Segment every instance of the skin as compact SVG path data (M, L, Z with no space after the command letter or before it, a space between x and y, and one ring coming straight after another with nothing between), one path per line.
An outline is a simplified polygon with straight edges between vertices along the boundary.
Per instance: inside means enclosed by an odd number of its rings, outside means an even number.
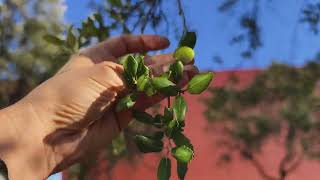
M114 107L117 100L126 93L127 89L122 77L123 67L117 64L117 58L128 53L139 53L166 48L169 44L168 39L154 35L148 35L132 36L127 35L112 38L88 48L73 56L65 66L60 69L58 73L37 87L25 97L18 102L0 111L0 158L6 162L8 168L10 180L21 179L44 179L52 174L63 170L72 165L96 154L112 140L132 119L131 109L116 114ZM173 59L171 55L160 55L147 58L146 62L152 70L153 74L158 75L168 68ZM133 109L143 110L164 99L160 94L152 97L139 97L137 102ZM180 86L184 86L193 75L197 73L197 69L191 64L185 67L183 80Z

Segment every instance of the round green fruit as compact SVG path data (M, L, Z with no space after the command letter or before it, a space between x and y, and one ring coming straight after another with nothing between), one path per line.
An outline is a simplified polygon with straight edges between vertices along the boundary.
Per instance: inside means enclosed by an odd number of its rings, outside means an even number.
M174 52L174 55L173 55L176 60L180 60L181 61L185 64L189 63L190 62L194 59L195 54L192 48L185 46L183 46L179 48Z
M191 149L188 147L184 145L182 146L173 148L172 150L172 154L174 158L175 157L179 162L185 163L188 163L192 160L194 155L192 149Z

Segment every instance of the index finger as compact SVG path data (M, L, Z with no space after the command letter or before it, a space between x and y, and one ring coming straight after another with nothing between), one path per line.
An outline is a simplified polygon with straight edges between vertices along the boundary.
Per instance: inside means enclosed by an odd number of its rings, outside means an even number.
M144 60L145 60L145 64L152 70L153 75L158 76L162 74L168 70L171 64L172 64L177 61L176 60L173 56L172 54L159 54L161 55L150 56L146 56ZM193 60L187 64L185 64L185 66L192 65L194 64L194 60Z
M81 54L88 57L96 63L102 62L107 59L109 60L112 59L116 60L117 58L130 53L139 53L146 52L152 50L156 50L163 49L169 46L169 42L167 38L161 36L155 35L121 35L123 36L114 37L83 50Z

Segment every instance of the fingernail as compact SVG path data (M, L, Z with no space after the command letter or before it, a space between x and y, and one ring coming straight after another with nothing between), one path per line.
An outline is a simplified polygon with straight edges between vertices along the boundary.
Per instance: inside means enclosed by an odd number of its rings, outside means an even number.
M165 37L161 36L159 38L159 42L164 46L169 46L170 45L170 41Z

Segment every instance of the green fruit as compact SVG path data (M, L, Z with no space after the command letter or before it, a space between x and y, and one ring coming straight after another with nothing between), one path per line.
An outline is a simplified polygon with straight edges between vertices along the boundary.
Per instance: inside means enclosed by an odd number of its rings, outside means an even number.
M192 149L191 149L188 147L184 145L183 146L177 147L172 149L172 153L173 157L175 157L179 162L183 163L187 163L191 160L192 160L194 155Z
M181 61L185 64L186 64L192 61L193 60L195 55L193 49L189 47L185 46L183 46L179 48L174 52L174 55L173 55L176 60L180 60Z

